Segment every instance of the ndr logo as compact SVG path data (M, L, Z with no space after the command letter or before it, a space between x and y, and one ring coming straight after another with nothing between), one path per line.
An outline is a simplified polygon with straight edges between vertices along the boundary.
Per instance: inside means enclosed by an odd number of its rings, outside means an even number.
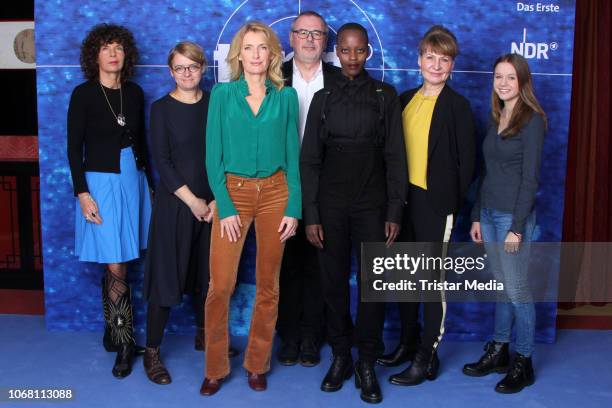
M525 59L549 59L548 53L550 49L550 51L554 51L558 49L558 43L554 42L549 43L537 43L527 42L527 30L528 29L524 28L523 33L523 41L520 43L512 42L511 47L511 53L521 54Z

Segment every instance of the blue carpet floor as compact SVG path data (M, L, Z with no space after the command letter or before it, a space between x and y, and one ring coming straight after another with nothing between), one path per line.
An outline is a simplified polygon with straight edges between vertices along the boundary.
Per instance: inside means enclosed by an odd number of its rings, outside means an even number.
M9 407L125 407L250 407L365 407L351 379L338 393L324 393L319 390L320 382L329 365L330 347L323 348L321 365L313 368L285 367L274 362L268 378L268 391L257 393L247 387L241 356L232 360L232 376L214 397L201 397L198 392L203 377L204 353L193 351L193 336L167 334L162 347L162 356L173 378L172 384L163 387L153 384L145 377L141 358L137 359L132 375L122 380L115 379L110 373L115 354L103 352L100 333L49 332L45 330L43 317L0 315L0 390L6 393L6 388L70 388L74 390L74 400L64 402L0 402L0 408ZM441 370L438 380L415 387L399 387L388 384L386 378L398 369L377 368L384 395L383 407L485 407L490 408L513 407L612 407L612 331L577 331L565 330L559 332L556 344L536 346L534 361L537 379L536 384L515 395L499 395L492 390L501 375L492 375L482 378L470 378L461 373L462 364L479 358L483 344L471 342L443 342L440 350ZM232 343L244 350L246 338L234 338ZM389 340L387 346L394 346L394 340Z

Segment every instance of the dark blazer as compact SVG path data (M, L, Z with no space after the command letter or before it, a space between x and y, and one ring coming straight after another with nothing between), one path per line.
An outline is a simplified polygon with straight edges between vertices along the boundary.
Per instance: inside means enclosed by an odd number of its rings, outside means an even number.
M324 87L328 86L330 80L334 75L339 73L341 70L337 67L332 64L323 62L322 66L323 74ZM293 58L283 63L282 67L282 71L286 86L292 86L293 68Z
M475 166L475 129L473 117L469 101L446 84L436 100L429 132L427 169L427 194L431 207L441 216L457 213L463 201L473 177ZM400 95L402 112L420 87L406 91Z

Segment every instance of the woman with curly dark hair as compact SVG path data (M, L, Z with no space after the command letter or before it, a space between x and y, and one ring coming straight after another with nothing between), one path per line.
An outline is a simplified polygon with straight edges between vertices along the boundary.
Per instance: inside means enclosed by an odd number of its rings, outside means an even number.
M143 348L135 346L130 289L127 283L126 262L139 258L141 249L146 247L151 206L149 192L150 176L144 132L144 97L142 88L127 79L132 75L138 54L131 32L122 26L101 23L93 28L82 43L80 62L87 81L79 85L73 90L68 111L68 132L67 151L74 191L79 203L76 209L75 236L75 253L81 261L105 264L105 272L102 278L102 291L105 325L103 343L106 351L116 351L117 355L112 372L115 377L122 378L131 373L133 356L137 352L141 355Z

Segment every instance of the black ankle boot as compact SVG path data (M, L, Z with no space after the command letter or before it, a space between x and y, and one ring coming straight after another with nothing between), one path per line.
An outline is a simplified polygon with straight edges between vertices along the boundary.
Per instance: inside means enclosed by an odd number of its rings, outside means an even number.
M320 361L320 350L318 342L314 338L310 337L304 337L300 344L300 349L299 356L300 364L305 367L312 367L317 365Z
M513 361L507 374L495 387L495 391L501 393L508 394L520 392L524 387L534 384L535 378L532 365L532 361L530 357L526 357L520 354L517 354Z
M293 340L283 341L281 346L277 354L277 358L280 364L287 366L291 366L297 364L299 357L299 344Z
M382 366L389 367L395 367L412 360L416 354L417 346L410 344L404 344L400 343L395 350L388 354L382 356L377 359L377 363Z
M426 379L432 381L436 379L439 368L439 360L436 351L429 351L422 348L419 348L411 365L402 372L389 377L389 383L396 385L409 386L421 384Z
M463 366L463 373L469 376L479 377L487 375L494 372L501 373L505 373L508 371L509 361L508 343L502 343L491 341L486 344L484 348L485 352L476 363L470 363Z
M362 360L358 360L355 365L355 384L356 388L361 389L360 398L367 403L378 403L382 402L382 392L376 376L373 363L367 362Z
M327 392L334 392L341 389L345 380L349 379L352 375L353 371L353 362L351 354L347 355L342 355L334 356L332 363L321 385L321 390Z

